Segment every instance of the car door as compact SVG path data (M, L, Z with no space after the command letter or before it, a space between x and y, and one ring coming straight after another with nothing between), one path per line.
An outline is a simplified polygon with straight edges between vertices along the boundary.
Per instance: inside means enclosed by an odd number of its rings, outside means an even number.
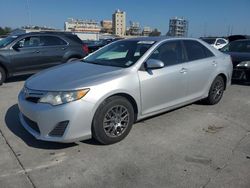
M187 85L186 73L182 63L183 61L183 52L180 40L166 42L161 45L150 55L148 59L154 59L162 61L165 65L164 68L158 69L153 69L149 70L145 69L139 70L138 73L140 83L142 110L143 115L156 112L163 109L182 103L185 100Z
M43 35L39 38L41 38L41 42L43 58L43 67L41 68L45 68L57 65L62 63L63 57L64 56L68 46L68 43L62 39L56 36L44 35Z
M33 72L38 69L43 60L42 61L42 56L40 46L40 37L38 36L31 36L20 39L16 44L14 44L11 48L10 57L11 63L12 69L13 67L13 72L18 73L27 72Z
M207 48L199 42L194 40L183 40L184 45L187 58L187 62L185 63L185 67L187 71L186 75L188 80L188 84L187 93L188 100L192 100L200 97L204 95L204 93L207 89L209 82L209 81L213 75L214 71L216 71L217 65L216 56Z

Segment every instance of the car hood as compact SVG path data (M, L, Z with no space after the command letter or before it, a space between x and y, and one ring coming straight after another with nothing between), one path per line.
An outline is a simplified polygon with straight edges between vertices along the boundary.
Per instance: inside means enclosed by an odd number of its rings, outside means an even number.
M250 61L250 53L234 52L227 52L225 53L231 56L234 67L238 64L243 61Z
M64 91L80 89L85 87L89 87L98 83L104 82L107 80L113 79L119 76L124 69L119 67L106 66L87 63L81 62L75 62L51 68L34 75L26 81L25 86L30 89L44 91Z

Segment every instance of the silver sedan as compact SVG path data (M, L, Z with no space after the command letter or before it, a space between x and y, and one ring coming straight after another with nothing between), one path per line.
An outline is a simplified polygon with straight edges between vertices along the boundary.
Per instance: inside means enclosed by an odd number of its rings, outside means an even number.
M36 139L58 142L72 142L87 139L92 137L103 144L110 144L118 142L127 136L131 129L133 123L144 118L201 100L210 105L218 103L222 97L224 90L231 84L232 64L230 56L223 54L207 44L197 39L182 38L142 37L114 42L90 55L83 60L48 69L33 76L27 80L18 97L21 123Z

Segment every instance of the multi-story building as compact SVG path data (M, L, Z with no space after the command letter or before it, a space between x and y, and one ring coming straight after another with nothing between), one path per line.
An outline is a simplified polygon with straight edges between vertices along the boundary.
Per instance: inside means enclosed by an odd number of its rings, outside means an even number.
M169 24L169 30L167 34L169 36L180 36L187 37L188 33L188 21L183 18L173 17L175 18L170 19Z
M70 18L71 19L67 19L69 20L65 22L65 31L78 32L95 33L99 33L101 30L101 28L96 21L92 20L83 20Z
M149 36L152 31L153 30L149 27L144 27L142 33L143 36Z
M124 11L120 11L119 9L112 15L113 29L113 34L120 36L124 36L126 33L126 13Z
M141 31L140 23L138 22L134 22L130 21L130 25L127 30L127 35L138 36L142 34Z
M101 27L103 28L100 30L104 33L108 33L112 34L113 32L112 21L110 20L103 20L99 23L101 23Z

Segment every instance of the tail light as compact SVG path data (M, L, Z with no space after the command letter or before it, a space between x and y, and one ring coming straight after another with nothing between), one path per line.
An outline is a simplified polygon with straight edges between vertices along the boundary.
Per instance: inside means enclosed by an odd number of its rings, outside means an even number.
M87 45L85 44L83 44L82 47L83 52L87 54L89 53L89 49Z

